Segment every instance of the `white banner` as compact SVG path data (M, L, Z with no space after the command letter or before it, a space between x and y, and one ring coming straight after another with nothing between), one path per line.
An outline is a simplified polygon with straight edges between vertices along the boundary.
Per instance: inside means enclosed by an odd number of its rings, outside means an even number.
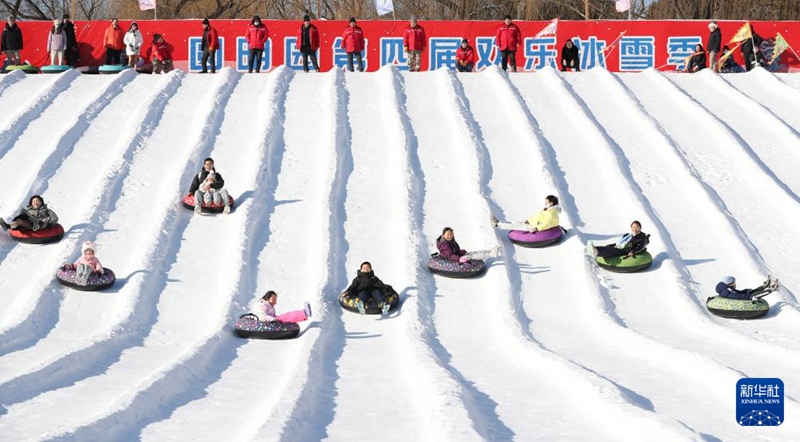
M393 0L375 0L375 5L378 15L382 15L390 13L394 11L393 4Z
M156 0L138 0L139 6L141 11L151 10L156 9Z

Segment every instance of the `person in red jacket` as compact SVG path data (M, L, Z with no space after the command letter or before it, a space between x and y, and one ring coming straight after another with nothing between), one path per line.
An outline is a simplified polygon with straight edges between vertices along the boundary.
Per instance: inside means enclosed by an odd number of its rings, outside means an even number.
M496 36L496 45L502 56L502 67L504 71L507 70L509 59L513 71L516 72L516 60L515 55L518 45L521 41L521 33L519 28L514 24L512 22L510 15L506 15L504 19L504 24L499 27Z
M316 72L320 72L317 60L316 53L319 47L319 34L317 28L310 21L310 16L306 14L303 18L303 23L298 32L296 43L296 47L302 54L303 66L304 72L309 72L308 62L309 56Z
M202 58L202 68L201 73L207 73L208 71L207 66L210 59L211 73L215 73L216 65L216 52L219 47L217 30L210 26L209 20L206 17L202 22L203 30L203 38L201 48L203 53Z
M159 74L162 72L167 73L173 69L173 65L171 49L160 34L154 34L152 48L151 47L153 70L152 74Z
M106 64L110 65L114 64L117 65L121 64L121 54L125 47L124 40L125 31L119 26L118 19L113 18L110 26L106 30L104 36L104 41L103 45L106 49Z
M248 72L252 74L254 65L257 73L259 73L262 62L262 57L266 42L268 38L268 32L266 27L262 23L259 16L255 15L247 29L246 36L249 52L249 67Z
M421 54L426 45L426 35L424 29L417 24L416 18L412 17L410 21L410 25L405 28L403 38L404 50L407 54L408 58L408 67L410 72L418 72L420 69Z
M359 68L359 72L363 72L363 62L361 53L364 49L364 40L363 31L356 23L356 18L350 17L349 26L344 29L342 36L342 48L346 51L348 59L348 69L351 73L354 71L353 58L355 54Z
M474 48L469 45L468 39L464 38L456 52L456 70L459 72L473 72L475 61L475 55Z

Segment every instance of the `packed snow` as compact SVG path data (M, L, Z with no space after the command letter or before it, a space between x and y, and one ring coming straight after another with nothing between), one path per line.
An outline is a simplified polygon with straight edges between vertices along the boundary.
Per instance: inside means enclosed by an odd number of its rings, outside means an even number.
M800 153L800 79L759 69L738 75L660 73L614 74L600 69L567 74L551 70L509 75L494 67L472 75L441 70L412 74L389 67L368 74L302 74L280 67L267 74L247 76L226 68L215 75L138 75L130 71L111 76L6 74L0 78L0 215L10 220L33 194L41 194L67 231L63 241L48 245L20 244L0 232L0 441L43 440L282 440L466 441L471 440L800 440L800 320L794 289L800 280ZM279 313L312 303L313 315L295 340L242 340L232 329L251 301L269 289L279 292ZM772 306L766 317L748 321L718 318L704 304L723 275L735 275L740 287L757 285L769 274L781 279L781 290L765 298ZM768 428L741 427L736 420L736 382L743 377L783 379L786 395L784 424ZM566 238L556 246L538 249L519 248L490 226L489 216L522 221L538 211L549 193L560 197ZM586 242L612 243L635 219L651 237L652 268L633 274L608 273L584 254ZM502 245L502 258L489 260L486 275L473 279L449 279L429 274L426 264L445 226L452 227L461 246L472 251ZM371 261L377 275L401 294L401 307L384 317L344 312L337 299L363 261ZM62 263L75 261L85 240L97 241L99 260L118 275L116 284L105 292L81 292L58 285L53 274ZM179 203L209 155L237 203L229 215L196 215Z

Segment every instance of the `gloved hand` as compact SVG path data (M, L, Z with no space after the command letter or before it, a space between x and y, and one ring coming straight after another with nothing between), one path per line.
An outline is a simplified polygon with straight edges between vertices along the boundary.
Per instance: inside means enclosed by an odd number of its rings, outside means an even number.
M468 256L466 255L459 257L459 263L461 263L463 264L468 262L469 260Z

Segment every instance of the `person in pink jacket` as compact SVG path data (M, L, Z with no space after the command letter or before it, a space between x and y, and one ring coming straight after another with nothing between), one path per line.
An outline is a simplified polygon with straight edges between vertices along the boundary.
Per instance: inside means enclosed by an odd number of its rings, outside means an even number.
M80 285L86 285L90 275L94 272L98 273L102 275L104 271L103 267L96 255L96 243L89 241L85 241L80 249L82 254L74 264L68 264L63 267L76 270L75 282Z
M405 27L403 39L404 50L408 55L408 67L410 72L419 72L421 61L421 54L426 45L426 36L424 28L417 24L416 18L412 17L409 26Z
M498 29L496 35L496 45L502 56L502 69L507 71L509 59L513 72L516 72L516 60L515 56L517 47L521 41L521 34L520 30L512 21L510 15L505 15L504 22Z
M261 21L259 16L255 15L247 29L245 37L248 45L249 55L248 63L249 61L248 72L252 74L254 66L257 73L259 73L262 62L262 57L268 37L268 31Z
M364 50L365 46L363 31L356 23L356 18L350 17L349 26L344 29L342 36L342 43L341 47L346 51L348 59L348 69L350 72L354 72L353 57L355 56L357 60L359 68L359 72L363 72L363 62L361 52Z
M274 307L277 302L277 292L270 290L262 297L252 302L250 306L250 312L258 317L259 321L264 322L271 322L275 321L284 322L299 322L304 321L312 316L310 304L305 301L303 310L292 311L277 315Z

